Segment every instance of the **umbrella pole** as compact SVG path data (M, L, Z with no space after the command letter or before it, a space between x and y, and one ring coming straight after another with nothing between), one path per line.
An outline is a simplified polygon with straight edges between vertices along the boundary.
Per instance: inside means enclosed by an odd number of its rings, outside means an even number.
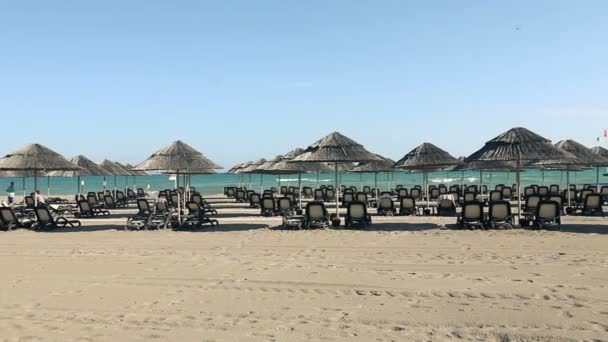
M484 192L482 192L483 176L483 172L481 169L479 172L479 193L481 194Z
M249 173L249 189L253 188L252 187L251 174L251 173Z
M335 162L335 188L334 192L335 196L336 214L336 218L339 218L339 207L338 200L340 188L338 182L338 164L339 163Z
M541 169L541 185L544 186L545 184L545 173L544 169Z
M378 172L375 172L374 175L374 191L376 199L377 200L378 193L377 186L377 178Z
M103 176L103 185L102 183L104 192L105 194L107 182L106 180L106 176Z
M78 175L77 178L77 187L78 193L77 191L78 199L79 200L80 200L81 190L81 186L80 175Z
M572 206L571 205L571 198L570 183L569 174L569 170L566 170L566 189L568 197L568 207Z
M281 176L279 173L278 178L278 188L280 194L281 182Z
M47 176L47 197L50 196L50 176Z
M26 186L25 177L22 177L23 191L23 201L25 204L26 190Z
M493 179L493 173L491 170L489 173L490 175L489 188L492 189Z
M302 210L302 196L301 179L301 174L298 174L298 181L299 195L297 199L299 203L299 210Z
M596 189L597 193L600 193L601 189L600 188L600 180L599 182L600 176L600 168L598 167L596 167Z
M427 203L427 211L430 210L430 196L428 186L428 173L425 171L423 174L425 190L426 194Z
M260 194L263 193L263 178L264 174L261 174L260 179Z
M517 187L516 191L517 197L517 206L518 218L518 222L521 226L521 206L520 185L520 179L521 165L520 160L517 160L516 179Z
M34 190L35 204L35 208L39 207L38 206L37 191L38 191L37 184L37 170L34 170Z
M460 182L461 188L461 193L465 194L464 193L464 171L461 171L461 184Z
M318 190L319 186L319 176L320 172L318 170L316 173L316 187Z
M362 173L360 173L360 186L359 190L362 191L363 187L363 182Z
M387 171L386 177L386 181L387 191L391 191L389 182L389 178L390 176L388 172Z

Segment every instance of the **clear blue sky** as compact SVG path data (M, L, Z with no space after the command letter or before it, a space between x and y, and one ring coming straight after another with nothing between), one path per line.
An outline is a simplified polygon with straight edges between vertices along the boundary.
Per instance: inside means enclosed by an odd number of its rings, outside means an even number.
M309 143L336 129L366 145L371 150L397 159L422 141L430 141L458 156L470 154L487 140L513 126L525 126L553 140L572 138L591 146L608 122L608 1L455 1L251 0L201 1L18 1L0 0L0 113L2 130L1 155L30 142L40 142L67 156L84 154L94 159L110 158L126 162L137 162L175 139L183 139L226 168L239 161L272 156Z

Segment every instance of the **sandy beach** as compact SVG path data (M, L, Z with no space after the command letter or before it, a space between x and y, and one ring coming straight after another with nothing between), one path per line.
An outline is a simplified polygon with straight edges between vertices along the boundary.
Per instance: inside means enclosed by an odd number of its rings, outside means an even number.
M366 230L310 230L298 231L277 229L281 219L259 217L258 211L216 195L210 200L219 211L220 227L201 232L147 231L123 231L125 216L135 209L114 210L109 218L83 220L83 227L45 233L22 230L0 233L0 267L3 283L0 293L0 329L3 341L152 341L332 341L433 341L456 340L501 341L557 341L608 340L608 218L564 217L563 232L520 230L463 231L451 228L456 218L400 217L374 217L374 225Z

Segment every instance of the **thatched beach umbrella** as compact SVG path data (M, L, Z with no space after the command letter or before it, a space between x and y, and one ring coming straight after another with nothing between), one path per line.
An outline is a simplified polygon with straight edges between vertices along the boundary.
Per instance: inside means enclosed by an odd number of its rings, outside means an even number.
M298 156L296 153L289 153L284 156L295 156L290 159L284 158L278 162L274 163L267 171L268 173L278 175L279 177L282 175L298 175L298 187L300 191L300 197L302 193L301 190L301 175L304 173L309 173L330 172L333 170L325 164L320 162L314 163L315 162L305 163L291 163L288 161ZM299 208L302 209L302 202L300 198L299 204ZM302 149L298 149L301 153Z
M521 169L527 165L535 165L538 167L545 165L564 165L576 163L576 158L570 154L553 146L549 140L531 131L524 128L518 127L509 130L486 142L483 147L468 157L465 161L510 161L515 162L516 180L517 185L518 219L521 219L521 188Z
M320 162L333 163L335 171L335 183L336 191L339 191L338 177L339 169L339 164L357 162L363 162L380 161L381 159L374 154L368 151L360 144L338 132L334 132L317 141L311 145L301 154L288 162ZM338 196L336 196L336 217L339 217L339 211Z
M201 172L212 169L221 169L223 167L206 158L203 154L184 142L178 140L160 149L154 153L147 159L135 166L132 170L141 171L156 171L168 173L173 173L177 175L176 189L179 187L179 174L192 174ZM181 223L181 216L178 210L178 219ZM189 186L187 190L189 193Z
M405 156L395 163L394 167L406 170L414 171L423 173L424 191L427 197L427 210L429 209L430 199L428 189L428 172L441 170L452 167L459 164L459 160L451 155L446 151L430 143L423 143L406 154Z
M127 177L127 176L131 175L130 171L125 169L118 164L107 159L106 159L99 163L98 165L108 172L114 179L114 191L118 190L117 189L117 176L123 176ZM104 175L103 182L104 192L107 186L106 177Z
M389 182L389 173L399 171L392 166L396 163L392 159L383 157L383 156L377 154L376 155L383 160L361 163L357 166L349 170L348 172L359 173L361 177L363 173L374 173L374 188L377 188L377 179L378 173L387 173L387 187L389 187L388 180Z
M0 170L11 171L32 171L34 178L34 192L37 192L37 177L40 172L53 171L59 171L80 170L81 168L65 159L64 157L48 148L38 144L30 144L12 153L8 154L0 160ZM35 198L35 204L37 207L37 198Z
M596 168L596 186L599 192L599 174L600 166L608 166L608 158L604 157L581 144L573 140L567 139L569 140L562 140L556 143L555 146L574 155L582 165ZM568 190L570 186L569 181L569 171L571 171L569 165L566 166ZM570 191L567 191L568 195L568 202L570 207Z
M78 155L70 159L70 162L81 167L81 170L63 171L53 171L49 173L50 176L61 177L77 177L77 194L80 195L82 185L81 180L81 176L110 176L111 174L106 170L97 164L86 157L82 155Z
M239 170L239 173L248 174L249 176L249 188L252 188L251 178L251 174L257 173L256 172L257 168L267 162L266 158L261 158L257 160L252 162L249 162L247 166L244 167Z

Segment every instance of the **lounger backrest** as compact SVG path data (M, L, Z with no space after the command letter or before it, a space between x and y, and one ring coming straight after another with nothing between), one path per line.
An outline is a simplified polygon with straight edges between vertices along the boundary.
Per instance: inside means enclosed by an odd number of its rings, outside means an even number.
M160 213L164 213L168 211L167 201L163 199L159 199L156 203L155 208L156 206L156 210Z
M31 208L35 207L35 202L32 196L26 196L25 199L26 207Z
M600 193L601 194L604 196L607 196L608 194L608 186L602 186Z
M198 194L192 194L190 197L191 201L201 204L199 203L202 203L202 196L201 196Z
M280 194L283 195L287 194L288 192L288 187L286 186L281 186L280 189Z
M401 184L397 185L396 186L396 190L401 190L403 187L403 185L399 185Z
M556 219L559 215L559 207L557 202L551 201L540 201L537 210L537 215L536 213L537 218L543 221L551 221Z
M454 206L453 202L451 200L447 199L440 199L438 203L438 208L443 209L452 209Z
M343 202L345 203L352 202L354 200L354 196L353 196L352 192L345 192L343 196Z
M356 195L355 200L360 202L367 203L368 197L367 198L367 193L363 192L358 192Z
M525 187L524 190L524 196L526 197L531 196L535 194L535 191L533 187Z
M316 202L316 203L311 202L307 205L306 209L307 215L311 220L320 220L325 218L326 217L326 213L324 205L321 203Z
M449 192L458 192L459 188L457 185L452 185L451 187L450 185Z
M284 197L288 198L290 200L291 204L294 204L294 206L296 202L295 198L295 195L293 193L289 193L284 196Z
M140 212L147 212L151 211L148 201L145 199L138 199L137 201L137 205Z
M43 225L49 224L54 222L50 212L46 207L40 207L35 209L35 211L37 218L38 222L42 224Z
M131 189L128 189L127 192L128 197L134 197L136 196L135 192Z
M507 201L497 201L493 202L490 202L489 211L489 217L495 220L506 220L511 214L511 210L510 203Z
M81 214L91 213L92 211L89 201L85 200L79 200L77 203L79 210Z
M359 219L363 219L367 217L367 209L365 203L364 203L356 201L350 203L347 209L348 214L351 218L356 220Z
M502 188L503 190L504 186L503 184L499 184L495 186L495 190L497 191L501 191L502 193Z
M512 196L512 188L510 187L504 187L503 186L502 191L503 198L511 198Z
M238 190L236 193L236 197L239 199L245 199L246 194L245 191L241 190Z
M444 186L440 186L439 189L439 193L442 194L446 194L447 192L447 188Z
M549 201L553 201L558 202L558 203L561 207L563 203L563 197L560 195L552 195L548 197L548 198Z
M371 192L371 187L369 186L364 186L363 188L363 192L367 194L370 194Z
M464 218L470 220L479 219L482 217L483 213L483 207L481 203L477 202L470 202L464 204L462 213Z
M559 185L553 184L551 185L550 185L549 189L550 193L555 194L559 193Z
M541 196L547 196L549 193L549 188L546 186L540 186L538 189L538 194Z
M286 197L280 197L277 202L279 211L288 211L290 210L292 206L290 198Z
M233 188L228 188L226 192L226 195L230 197L233 197L235 194L235 189Z
M379 201L378 206L382 209L389 210L387 209L392 209L394 208L394 204L392 198L386 197L382 197Z
M260 200L260 195L256 193L255 193L251 195L250 196L250 202L253 203L260 203L261 199ZM273 195L270 193L265 193L267 194L271 196Z
M401 197L400 200L400 207L403 209L413 209L415 206L415 200L414 198L410 196L405 196L407 197Z
M186 204L187 209L190 214L194 214L200 211L200 206L197 202L189 201Z
M541 197L537 195L531 195L527 197L526 198L525 207L529 209L533 209L537 208L538 204L541 201Z
M178 204L179 200L178 194L176 193L171 193L170 199L171 203L176 204Z
M477 191L478 189L476 185L472 185L467 187L467 192L470 192L477 193Z
M432 188L431 191L431 198L435 198L439 197L440 194L441 196L441 192L439 192L439 188Z
M566 192L565 196L566 200L576 200L577 198L577 194L575 189L570 189L570 190Z
M602 199L601 195L597 194L590 194L585 197L584 207L587 209L601 209L602 203Z
M326 197L329 198L335 198L335 191L332 189L327 189L326 192Z
M476 199L476 193L474 192L465 192L464 197L464 201L467 202L475 201Z
M415 198L419 198L421 193L421 190L418 188L412 188L410 191L410 195Z
M261 204L262 204L262 208L266 210L274 210L275 206L275 203L273 198L263 198Z
M399 189L398 188L397 195L399 197L403 197L408 196L408 192L407 189L403 188Z
M3 223L17 223L18 221L11 207L0 207L0 218Z
M97 199L96 195L88 195L87 198L88 203L91 205L96 205L98 201L97 200Z
M580 196L581 202L585 203L586 197L589 195L594 193L594 190L592 189L586 189L581 191Z
M346 194L354 194L354 191L352 189L348 188L347 188L344 190L343 191L344 196Z
M321 200L325 197L323 189L315 189L314 194L314 198L317 200Z
M110 195L106 195L105 194L104 199L105 204L110 205L114 205L115 203L113 197Z
M137 188L136 191L137 191L137 195L141 195L140 196L145 194L145 193L143 189L144 188Z
M497 190L495 190L490 192L489 200L492 201L498 201L502 200L502 192Z

